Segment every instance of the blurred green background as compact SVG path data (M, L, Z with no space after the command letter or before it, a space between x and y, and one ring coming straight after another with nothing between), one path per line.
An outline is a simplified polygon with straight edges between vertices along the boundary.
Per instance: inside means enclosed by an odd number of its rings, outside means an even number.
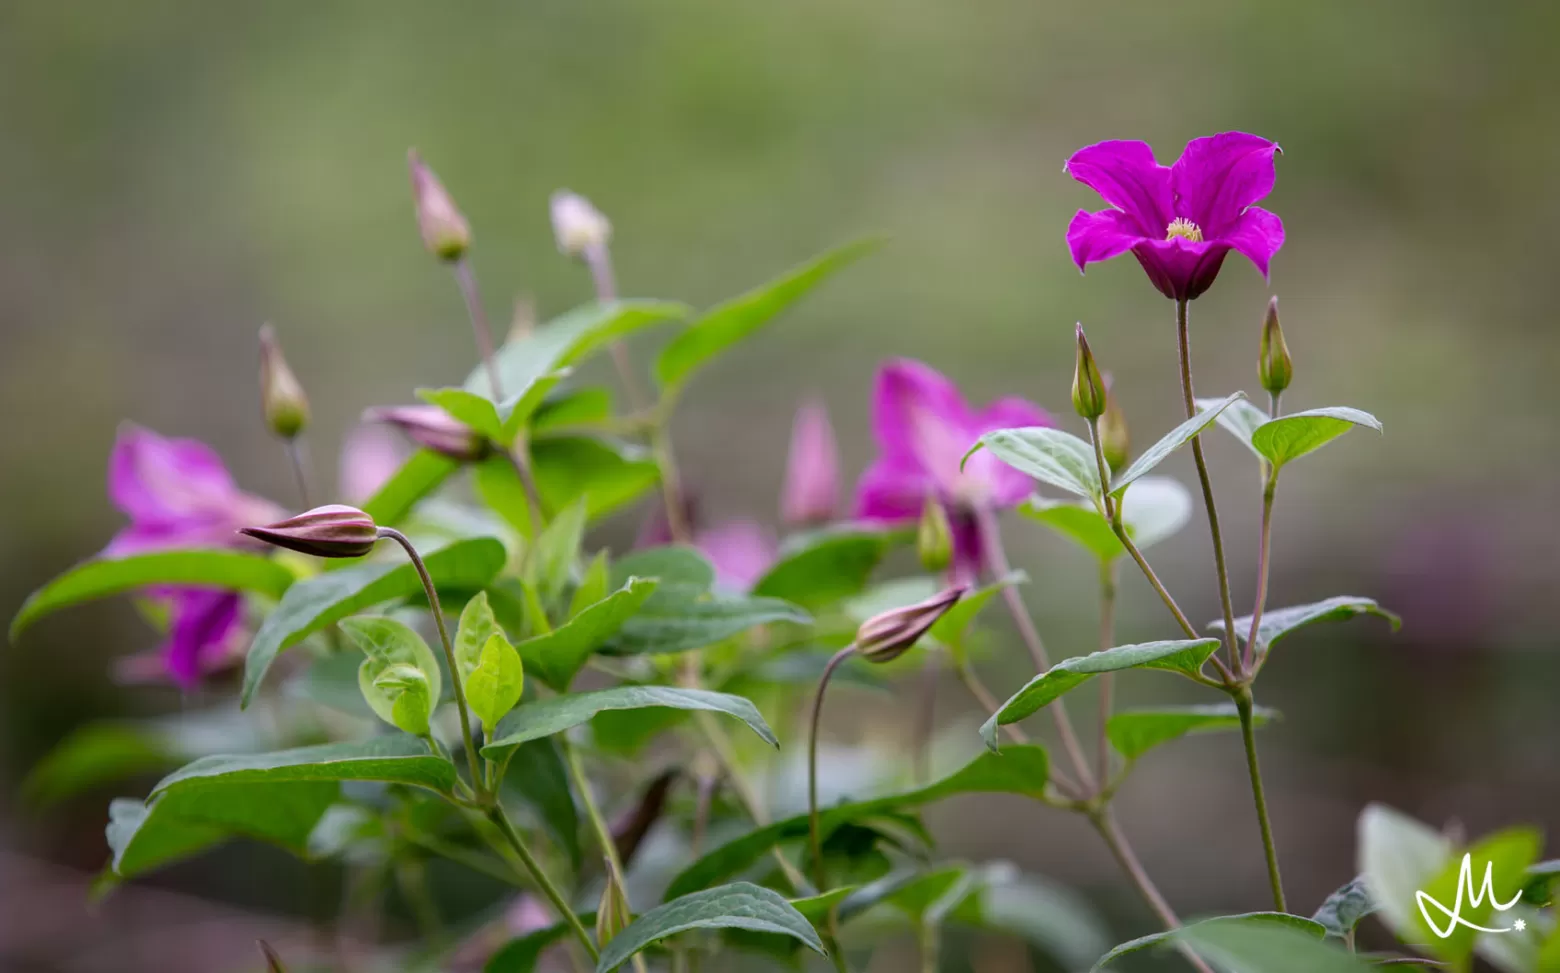
M0 8L0 616L51 575L99 549L120 523L104 495L105 456L121 419L214 443L246 487L285 501L290 476L260 420L254 383L257 327L273 321L315 405L314 464L328 483L338 442L365 405L406 401L413 386L456 383L473 363L472 343L452 281L420 248L411 212L404 153L417 145L473 221L477 269L496 320L525 295L548 317L588 296L588 276L554 252L546 197L560 186L586 193L612 218L623 293L711 304L845 238L882 230L893 242L697 381L677 421L681 458L712 519L747 513L772 521L791 411L807 392L827 398L853 475L870 459L867 406L874 365L888 354L927 359L980 399L1019 393L1066 413L1073 321L1085 323L1141 444L1178 419L1171 310L1129 258L1076 273L1062 239L1070 214L1098 200L1060 171L1073 149L1104 138L1146 138L1168 163L1188 138L1228 129L1252 130L1284 145L1272 208L1289 233L1272 274L1298 376L1288 406L1357 405L1383 419L1386 437L1358 432L1285 476L1276 528L1275 606L1344 593L1376 596L1407 617L1399 636L1368 620L1296 637L1268 671L1263 696L1288 718L1264 734L1270 793L1297 912L1352 876L1354 816L1371 799L1476 832L1523 819L1560 831L1560 667L1553 624L1560 541L1553 228L1560 219L1560 76L1551 69L1560 5L1509 0L1316 0L1306 3L854 0L468 3L10 3ZM68 729L98 715L177 710L174 693L114 687L110 662L155 641L125 603L55 618L0 654L0 848L89 870L101 865L105 796L41 818L16 801L14 781ZM1122 817L1167 894L1187 913L1255 907L1265 883L1236 740L1201 739L1151 762L1122 796ZM1090 892L1136 933L1146 922L1079 821L993 800L932 813L952 854L1011 858ZM1200 394L1254 388L1257 328L1270 287L1233 255L1215 288L1192 306ZM1014 521L1014 556L1035 579L1026 593L1057 653L1089 647L1094 576L1080 555ZM1242 603L1250 599L1257 495L1249 457L1231 440L1210 445ZM1200 519L1155 558L1195 618L1215 615L1206 533ZM1121 641L1166 636L1168 621L1131 578ZM196 870L173 882L217 898L257 898ZM1005 694L1026 676L1015 646L987 676ZM600 534L622 548L637 522L629 514ZM1129 680L1128 701L1174 691ZM1189 483L1189 456L1169 468Z

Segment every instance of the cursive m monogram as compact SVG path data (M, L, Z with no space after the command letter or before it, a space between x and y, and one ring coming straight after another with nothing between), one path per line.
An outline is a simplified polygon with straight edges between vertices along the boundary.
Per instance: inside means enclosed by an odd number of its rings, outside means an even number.
M1422 890L1416 892L1416 899L1422 916L1434 935L1442 939L1449 938L1459 926L1486 933L1502 933L1521 930L1524 924L1519 921L1511 927L1495 928L1480 926L1463 919L1460 915L1465 904L1471 908L1481 907L1486 899L1496 912L1504 912L1514 907L1522 898L1521 890L1508 902L1502 903L1496 899L1493 886L1493 862L1487 862L1482 883L1477 889L1474 884L1472 859L1470 853L1464 855L1458 877L1455 902L1450 909ZM1433 906L1447 922L1444 928L1432 916L1428 906Z

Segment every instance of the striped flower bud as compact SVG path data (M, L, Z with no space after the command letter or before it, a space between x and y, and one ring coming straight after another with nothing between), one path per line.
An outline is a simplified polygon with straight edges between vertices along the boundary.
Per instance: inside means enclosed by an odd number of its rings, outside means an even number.
M429 405L412 405L368 409L363 415L364 421L388 423L398 428L417 444L461 462L472 462L485 458L491 450L492 444L477 431L453 418L440 407Z
M855 640L856 652L870 662L879 664L891 661L912 647L963 595L968 589L963 585L950 588L922 602L884 612L869 619L859 627Z
M335 558L357 558L369 553L378 539L378 529L372 518L363 511L349 506L332 504L315 508L293 517L272 524L242 528L239 532L276 546L320 557Z
M462 257L471 244L471 231L468 223L456 206L454 201L435 174L422 160L414 148L407 153L418 226L425 246L432 254L446 261L455 261Z

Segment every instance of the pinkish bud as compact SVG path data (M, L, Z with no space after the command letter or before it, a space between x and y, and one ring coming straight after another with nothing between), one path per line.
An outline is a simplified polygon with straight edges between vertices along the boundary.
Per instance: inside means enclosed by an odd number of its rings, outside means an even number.
M552 195L550 203L551 219L559 251L567 256L584 257L591 251L606 248L611 236L611 225L607 218L583 196L567 190L560 190Z
M431 253L446 261L455 261L462 257L471 244L471 233L469 225L440 181L415 150L407 152L417 221L424 244Z
M321 557L334 558L354 558L363 556L371 551L378 539L378 529L372 518L365 512L356 508L334 504L315 508L288 519L264 526L242 528L239 532L276 546Z
M363 415L364 421L389 423L399 428L416 443L426 448L463 462L473 462L484 458L491 450L491 443L477 431L455 419L438 407L429 404L368 409Z
M302 432L310 417L309 404L303 389L284 358L273 328L268 324L260 329L260 379L263 413L268 426L277 435L285 439L292 439Z
M963 596L967 588L961 585L946 590L925 601L882 613L864 622L858 630L855 642L857 653L871 663L885 663L891 661L909 649Z
M338 481L340 495L351 504L362 505L380 489L400 468L405 461L407 451L397 434L381 425L364 425L356 427L348 433L341 448Z
M781 503L782 520L791 525L815 524L830 521L836 513L839 491L838 449L827 411L821 401L811 399L798 409L794 420Z

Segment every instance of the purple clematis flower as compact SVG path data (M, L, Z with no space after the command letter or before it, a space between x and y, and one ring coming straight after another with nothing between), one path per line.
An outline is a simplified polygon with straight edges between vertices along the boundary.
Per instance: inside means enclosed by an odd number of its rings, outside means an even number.
M949 379L920 362L898 359L887 364L879 372L874 394L873 427L881 455L864 473L857 487L857 515L864 520L901 523L919 518L927 497L935 497L948 510L954 537L953 577L961 581L973 579L981 564L982 551L975 513L981 510L1016 505L1034 490L1031 478L1003 463L988 451L976 452L960 470L961 460L981 434L994 429L1054 425L1048 413L1026 400L1010 397L997 400L982 410L971 409Z
M1274 156L1281 151L1277 143L1246 133L1230 132L1192 140L1173 166L1159 165L1149 145L1140 141L1106 141L1080 149L1067 162L1064 171L1096 191L1113 208L1095 213L1079 210L1068 227L1067 240L1074 261L1082 271L1088 263L1109 259L1131 250L1157 289L1173 300L1193 300L1210 287L1230 249L1248 256L1266 280L1271 259L1285 242L1281 218L1253 204L1266 197L1275 184Z
M239 490L217 454L199 441L167 438L131 424L122 429L111 452L108 485L109 497L132 520L101 553L105 557L117 557L163 549L199 547L231 547L243 542L235 530L248 524L277 518L283 511L271 502ZM160 652L165 670L182 685L192 687L211 666L228 658L240 633L240 596L232 592L199 588L155 588L153 595L170 603L170 638Z

